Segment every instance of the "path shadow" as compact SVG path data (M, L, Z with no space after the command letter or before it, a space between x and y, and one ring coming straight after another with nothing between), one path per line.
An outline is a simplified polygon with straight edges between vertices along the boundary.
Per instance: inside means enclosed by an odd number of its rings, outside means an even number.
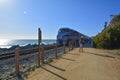
M88 52L84 52L86 53L95 55L104 57L111 58L116 58L116 57L108 55L99 54ZM117 59L119 59L118 57Z
M72 53L72 54L69 55L77 55L77 56L81 54Z
M48 65L59 70L64 71L66 70L52 65L50 64L46 64Z
M51 71L43 67L40 68L45 69L43 70L47 71L52 74L62 79L63 80L67 80L67 79Z
M61 57L63 59L71 61L75 61L76 60L72 59Z

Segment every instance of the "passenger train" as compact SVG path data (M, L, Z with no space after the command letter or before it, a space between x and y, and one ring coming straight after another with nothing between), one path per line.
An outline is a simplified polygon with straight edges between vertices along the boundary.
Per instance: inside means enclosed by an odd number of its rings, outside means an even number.
M58 32L57 39L57 44L59 45L68 44L69 41L78 42L78 44L81 37L82 36L84 41L86 42L84 43L88 43L90 38L90 37L87 36L72 29L68 28L60 28Z

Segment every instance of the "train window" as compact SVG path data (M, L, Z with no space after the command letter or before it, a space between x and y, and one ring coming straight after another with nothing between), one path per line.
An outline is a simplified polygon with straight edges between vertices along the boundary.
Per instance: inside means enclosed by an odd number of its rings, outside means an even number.
M62 32L60 31L59 29L58 33Z
M59 33L62 32L61 29L57 32Z
M63 32L69 32L69 30L67 29L60 29L58 32L58 33Z

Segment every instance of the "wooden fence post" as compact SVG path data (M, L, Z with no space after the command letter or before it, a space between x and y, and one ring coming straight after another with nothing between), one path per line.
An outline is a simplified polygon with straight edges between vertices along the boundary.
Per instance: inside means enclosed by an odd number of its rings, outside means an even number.
M42 47L42 53L41 57L42 61L42 65L44 62L44 47Z
M38 30L38 66L40 66L40 59L41 53L40 55L41 43L41 31L39 27Z
M72 41L72 49L74 49L74 41Z
M64 55L66 53L65 48L66 47L64 42Z
M19 62L20 58L19 54L20 54L19 48L16 48L15 53L15 62L16 74L17 76L19 73Z
M57 44L55 44L55 58L57 58Z
M74 43L74 48L76 48L76 40Z
M75 47L77 47L77 41L75 41Z
M71 42L72 49L73 51L74 46L74 42L72 40Z
M70 52L71 43L69 40L69 50Z
M75 49L77 47L76 42L78 41L75 41Z

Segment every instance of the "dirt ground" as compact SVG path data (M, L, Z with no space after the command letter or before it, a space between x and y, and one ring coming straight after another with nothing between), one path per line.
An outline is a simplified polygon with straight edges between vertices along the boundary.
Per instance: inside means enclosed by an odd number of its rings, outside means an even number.
M86 48L85 47L84 52L79 52L79 49L77 48L71 51L66 54L65 54L60 58L55 60L51 63L50 64L46 64L43 66L37 69L29 74L28 78L24 79L27 80L120 80L120 56L113 52L108 50L103 50L91 48Z

